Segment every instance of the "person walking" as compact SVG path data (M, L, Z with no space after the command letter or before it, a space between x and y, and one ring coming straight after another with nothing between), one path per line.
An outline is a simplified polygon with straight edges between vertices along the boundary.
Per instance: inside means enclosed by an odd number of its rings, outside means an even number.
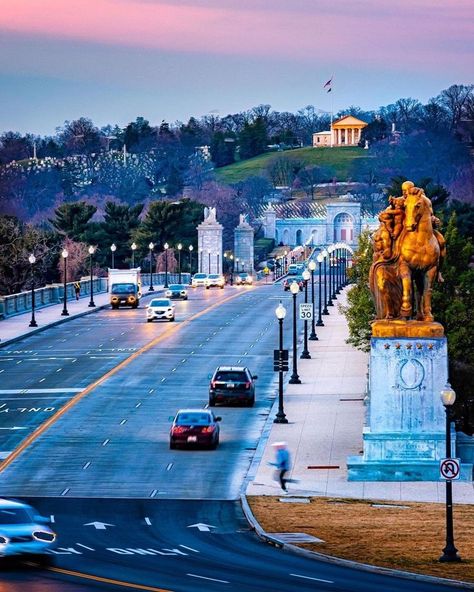
M290 454L288 450L286 442L276 442L271 445L275 448L275 462L270 464L276 467L279 473L278 477L281 487L284 492L287 492L287 488L286 485L289 480L285 478L286 473L290 470L291 466Z
M74 288L76 300L79 300L80 296L81 285L80 282L76 281L78 282L74 282Z

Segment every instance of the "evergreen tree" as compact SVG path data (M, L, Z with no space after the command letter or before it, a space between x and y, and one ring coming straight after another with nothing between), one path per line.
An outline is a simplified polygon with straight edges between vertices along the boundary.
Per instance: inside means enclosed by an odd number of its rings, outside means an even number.
M55 229L69 238L76 241L81 241L83 233L86 229L89 222L98 209L96 207L83 201L65 203L61 204L55 211L55 218L50 220Z
M267 129L265 121L263 117L259 116L252 123L246 122L239 136L240 156L241 159L246 159L251 158L266 151L269 142L267 133Z

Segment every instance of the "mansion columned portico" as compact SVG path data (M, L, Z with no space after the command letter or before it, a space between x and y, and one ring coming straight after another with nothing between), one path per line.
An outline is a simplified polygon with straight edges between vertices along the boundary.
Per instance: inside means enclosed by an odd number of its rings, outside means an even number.
M284 217L280 217L277 206L268 208L265 212L262 219L265 238L274 239L276 244L281 244L293 247L302 245L323 246L336 242L343 242L352 246L356 245L361 231L365 229L375 230L378 226L378 219L361 213L360 202L337 202L318 207L317 212L311 213L306 217L301 217L297 214Z
M357 146L361 139L362 130L369 124L351 115L347 115L333 122L331 130L315 133L313 135L313 147L324 147L331 146L335 147L350 146Z

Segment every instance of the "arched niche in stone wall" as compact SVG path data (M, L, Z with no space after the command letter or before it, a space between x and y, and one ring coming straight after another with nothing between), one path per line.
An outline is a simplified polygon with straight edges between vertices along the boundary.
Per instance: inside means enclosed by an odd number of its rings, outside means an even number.
M352 242L354 238L354 221L353 217L349 214L345 212L340 212L334 217L333 226L333 232L334 230L333 238L334 242Z

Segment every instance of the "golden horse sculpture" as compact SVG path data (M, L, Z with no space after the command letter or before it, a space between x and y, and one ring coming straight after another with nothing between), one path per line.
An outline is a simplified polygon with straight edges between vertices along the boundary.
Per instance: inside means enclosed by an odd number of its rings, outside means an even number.
M369 282L376 306L376 321L372 324L373 335L383 337L438 337L443 335L443 328L439 323L435 323L431 307L431 298L434 281L439 277L439 269L445 254L445 242L443 237L433 226L439 224L439 220L434 216L431 202L420 188L415 187L412 182L408 181L402 184L403 196L397 198L389 197L390 205L378 216L381 223L373 238L374 250L374 260L370 270Z

